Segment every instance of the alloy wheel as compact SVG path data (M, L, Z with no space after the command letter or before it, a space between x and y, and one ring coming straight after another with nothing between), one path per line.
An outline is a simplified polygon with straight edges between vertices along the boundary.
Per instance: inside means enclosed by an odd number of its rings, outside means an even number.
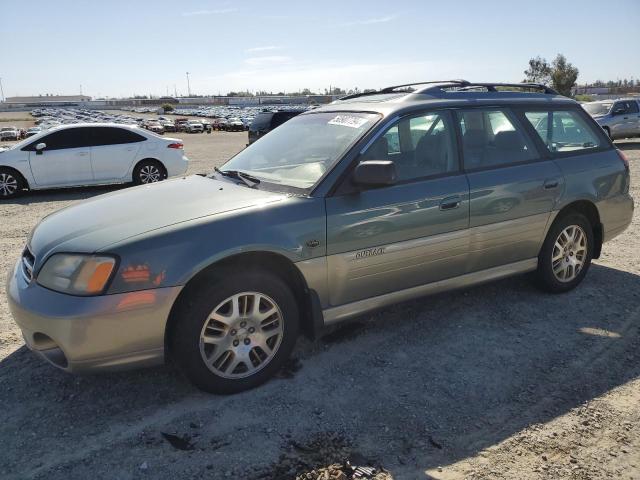
M551 262L554 275L557 280L564 283L572 281L577 277L584 266L587 256L587 236L584 230L578 225L569 225L561 231L554 244Z
M18 188L18 182L17 178L10 174L6 173L0 173L0 196L8 197L14 195Z
M154 165L144 165L140 170L139 175L141 183L145 184L157 182L161 180L161 173L158 167Z
M261 293L255 292L242 292L229 297L215 307L206 320L200 335L200 354L208 369L218 376L231 379L244 378L254 374L266 366L274 357L282 341L283 335L283 318L281 310L273 299Z

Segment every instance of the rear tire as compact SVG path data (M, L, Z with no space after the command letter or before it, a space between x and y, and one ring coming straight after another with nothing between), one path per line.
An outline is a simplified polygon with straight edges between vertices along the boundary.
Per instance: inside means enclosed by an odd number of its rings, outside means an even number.
M562 293L572 290L584 279L591 263L594 247L593 227L584 215L577 213L570 213L554 222L548 233L538 257L537 282L540 288L551 293Z
M26 185L22 176L14 170L7 168L0 168L0 200L10 199L21 195Z
M159 161L151 159L147 159L139 162L134 169L133 174L133 180L134 184L138 185L154 183L161 181L167 178L167 173L165 168Z
M226 394L235 393L256 387L271 378L282 366L289 356L295 344L299 326L299 313L296 300L290 289L279 277L258 270L235 274L228 270L221 275L205 280L188 292L176 310L169 341L171 355L184 375L200 389L211 393Z

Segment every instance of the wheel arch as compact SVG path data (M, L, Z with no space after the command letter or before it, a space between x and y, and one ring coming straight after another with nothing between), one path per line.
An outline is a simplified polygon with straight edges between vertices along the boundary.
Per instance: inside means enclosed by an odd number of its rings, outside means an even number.
M4 169L9 170L13 172L19 176L22 181L23 181L26 188L29 189L31 188L29 181L26 175L17 168L13 166L0 164L0 169Z
M309 289L306 281L302 273L291 260L281 254L267 251L255 251L235 254L214 262L201 270L189 279L175 301L171 309L165 330L164 343L166 357L170 357L170 339L177 321L177 314L183 302L187 301L191 293L203 282L218 281L225 275L241 269L259 269L278 276L291 288L297 302L300 314L301 330L308 338L315 338L323 323L320 303L317 295L314 291Z
M572 213L579 213L585 216L589 221L592 227L595 243L593 253L593 258L599 258L601 252L603 241L603 226L601 222L600 215L597 206L592 201L583 199L574 201L564 206L558 213L555 218L554 223Z

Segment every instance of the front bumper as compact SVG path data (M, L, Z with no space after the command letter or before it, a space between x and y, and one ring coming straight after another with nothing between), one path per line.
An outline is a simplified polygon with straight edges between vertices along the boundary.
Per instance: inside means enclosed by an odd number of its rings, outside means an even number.
M58 293L44 288L34 282L27 283L18 262L7 278L7 294L9 307L16 322L22 331L27 346L57 367L70 372L87 372L149 366L162 363L164 359L164 333L170 310L182 287L171 287L92 297L79 297Z

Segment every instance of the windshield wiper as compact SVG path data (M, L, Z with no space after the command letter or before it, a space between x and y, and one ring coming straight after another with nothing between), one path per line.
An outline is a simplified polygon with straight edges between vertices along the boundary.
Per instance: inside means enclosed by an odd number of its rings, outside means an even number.
M259 184L260 180L253 176L244 172L236 170L227 170L221 171L218 167L214 167L215 172L219 173L221 175L236 179L242 181L246 185L251 188L253 188Z

